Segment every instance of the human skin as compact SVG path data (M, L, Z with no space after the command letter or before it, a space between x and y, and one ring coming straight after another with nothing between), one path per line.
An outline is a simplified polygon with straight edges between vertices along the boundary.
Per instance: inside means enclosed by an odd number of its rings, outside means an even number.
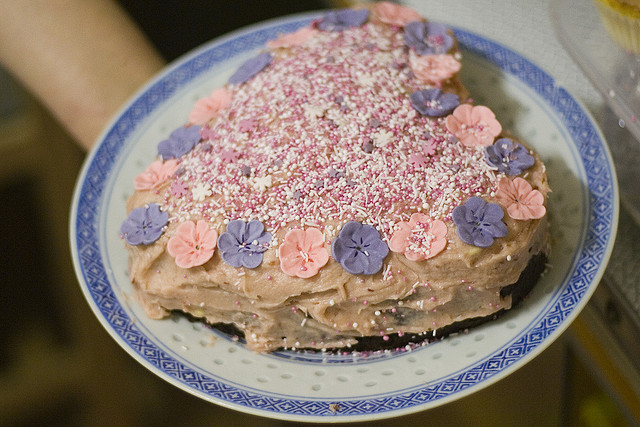
M164 66L164 61L134 22L115 2L108 0L0 0L0 62L51 111L85 150L91 148L102 130L112 116L132 94Z

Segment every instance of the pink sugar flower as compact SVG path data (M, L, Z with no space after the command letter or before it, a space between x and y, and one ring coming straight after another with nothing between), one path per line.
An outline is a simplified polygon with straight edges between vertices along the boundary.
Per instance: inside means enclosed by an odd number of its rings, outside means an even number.
M174 174L178 167L178 162L174 159L163 162L160 160L156 160L149 165L144 172L141 173L134 178L134 188L137 190L153 190L157 188L165 181Z
M231 163L235 162L239 159L240 155L240 153L232 149L225 149L227 150L223 150L220 154L220 158L226 163Z
M461 70L461 63L450 54L444 54L418 55L412 52L409 59L409 63L412 71L416 78L424 83L438 85L452 77Z
M173 196L177 198L181 198L187 195L188 189L187 185L180 179L175 179L171 184L170 190L172 195Z
M422 21L423 17L417 12L411 8L399 5L389 2L384 1L378 3L374 6L372 11L374 16L381 22L391 25L402 27L409 22L418 21Z
M243 132L248 132L253 130L255 129L257 125L257 121L251 118L247 119L244 119L239 122L238 127L239 131L245 133Z
M316 228L308 228L307 230L295 229L288 231L279 249L280 266L283 272L291 276L296 276L302 278L308 278L313 276L329 261L329 253L325 246L325 241L323 233Z
M199 99L195 104L193 109L189 115L189 121L194 124L199 125L204 125L210 120L217 116L219 112L227 106L231 101L231 93L225 88L218 88L211 93L209 97Z
M451 132L467 147L486 146L493 144L495 137L501 133L502 129L500 123L496 120L495 115L487 106L472 106L469 104L461 104L446 119L446 123L447 129Z
M498 201L507 211L510 217L519 220L539 219L545 215L546 211L544 204L544 197L540 191L533 189L531 185L523 178L517 177L512 180L507 178L499 179L496 194Z
M175 258L176 264L182 268L188 268L202 265L211 259L215 250L218 236L217 231L211 229L206 221L202 220L198 220L197 224L192 221L187 221L182 223L178 226L174 235L168 240L167 249L170 255Z
M277 39L273 40L267 41L266 46L272 49L292 47L302 45L308 40L315 36L318 32L315 28L309 27L304 27L292 33L288 33L279 35Z
M440 220L432 220L426 215L418 213L413 213L409 221L402 221L398 224L399 228L394 232L389 242L389 247L391 251L399 253L404 253L407 258L412 261L417 261L431 258L437 255L446 247L447 241L446 237L448 232L446 224Z
M422 147L424 154L428 156L432 156L435 155L436 151L436 141L432 138L430 138Z
M214 140L218 137L218 133L216 132L208 126L202 126L200 132L200 134L203 140Z
M428 165L428 159L425 155L418 153L414 153L409 156L408 162L418 167L423 167Z

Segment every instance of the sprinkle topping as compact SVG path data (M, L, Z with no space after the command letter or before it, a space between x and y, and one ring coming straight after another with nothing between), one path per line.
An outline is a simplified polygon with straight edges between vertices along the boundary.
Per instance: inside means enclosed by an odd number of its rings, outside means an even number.
M294 228L338 226L349 221L356 221L374 226L388 242L395 225L418 210L433 219L450 218L452 209L470 196L487 196L495 187L496 171L484 161L484 150L462 145L447 128L443 118L423 116L411 105L410 94L430 88L414 77L408 66L408 56L401 29L366 23L347 32L318 32L302 46L292 46L285 56L275 56L268 66L242 84L229 86L231 103L202 128L206 140L180 159L181 179L194 197L173 198L169 190L164 196L165 207L173 220L222 218L227 221L259 219L270 232ZM450 108L447 98L435 101L442 107Z

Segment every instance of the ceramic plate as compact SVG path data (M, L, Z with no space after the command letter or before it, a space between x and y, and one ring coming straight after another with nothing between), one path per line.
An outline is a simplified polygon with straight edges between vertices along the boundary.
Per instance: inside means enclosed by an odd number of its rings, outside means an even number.
M214 41L174 63L136 95L107 128L85 164L78 181L72 207L71 238L73 256L80 285L95 314L115 340L139 362L165 380L201 398L240 411L263 416L298 421L359 421L399 416L441 405L471 394L514 372L541 352L565 330L587 302L598 283L610 253L617 223L618 197L614 170L607 148L595 124L579 103L546 73L524 57L478 35L454 29L464 55L462 79L478 103L492 107L504 128L529 141L545 160L552 190L548 206L554 242L548 271L522 306L495 321L412 351L333 355L284 351L270 354L256 354L222 333L179 316L159 321L148 319L132 297L127 271L127 255L118 231L125 216L125 199L131 194L133 178L155 158L157 143L185 122L194 102L225 83L234 70L263 46L266 41L307 24L316 15L299 15L254 26Z

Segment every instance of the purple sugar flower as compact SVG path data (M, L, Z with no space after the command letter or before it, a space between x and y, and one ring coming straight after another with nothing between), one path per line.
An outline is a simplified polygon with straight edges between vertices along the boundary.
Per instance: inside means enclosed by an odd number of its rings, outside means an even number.
M345 176L345 172L346 171L333 168L331 168L328 172L329 176L332 178L341 178Z
M158 144L158 154L165 160L180 157L192 150L197 143L201 140L201 135L200 133L201 127L197 125L186 127L179 127L170 134L169 138L162 141Z
M218 239L217 245L222 254L222 259L228 264L236 268L243 266L247 268L255 268L260 265L263 259L263 254L269 247L272 237L271 233L265 231L264 226L259 220L253 220L247 223L241 220L233 220L228 223L226 231L222 233Z
M352 9L342 9L328 12L317 25L320 30L327 31L332 31L336 32L344 30L351 27L361 26L366 22L369 16L369 11L366 9L360 9L356 10Z
M382 264L389 251L387 244L382 240L378 231L372 226L353 221L349 221L342 228L337 238L333 241L331 249L333 258L337 260L345 270L351 274L360 274L371 275L376 273L382 268Z
M451 93L443 93L441 89L435 88L431 88L414 92L409 97L412 105L420 114L432 117L441 117L449 114L460 104L458 95Z
M446 25L435 22L431 22L413 21L404 26L404 39L407 46L414 49L418 55L443 54L447 52L453 45L453 38L448 34Z
M370 138L367 137L363 143L361 147L364 152L369 154L373 152L374 146L374 145Z
M247 81L270 64L272 57L270 53L266 52L258 55L244 62L228 80L228 84L241 84Z
M497 204L493 203L488 203L483 199L479 197L471 197L465 203L454 208L452 216L459 238L465 243L485 248L491 245L495 238L503 237L507 235L508 231L506 226L502 219L504 215L503 209Z
M156 241L163 233L163 229L168 221L168 212L162 212L157 204L151 203L151 204L133 209L126 220L122 223L120 230L121 234L129 245L147 245Z
M534 158L530 155L527 149L522 145L513 141L508 138L501 138L492 145L485 147L485 157L486 161L490 166L495 167L501 172L507 175L519 175L525 170L531 167L535 162Z

